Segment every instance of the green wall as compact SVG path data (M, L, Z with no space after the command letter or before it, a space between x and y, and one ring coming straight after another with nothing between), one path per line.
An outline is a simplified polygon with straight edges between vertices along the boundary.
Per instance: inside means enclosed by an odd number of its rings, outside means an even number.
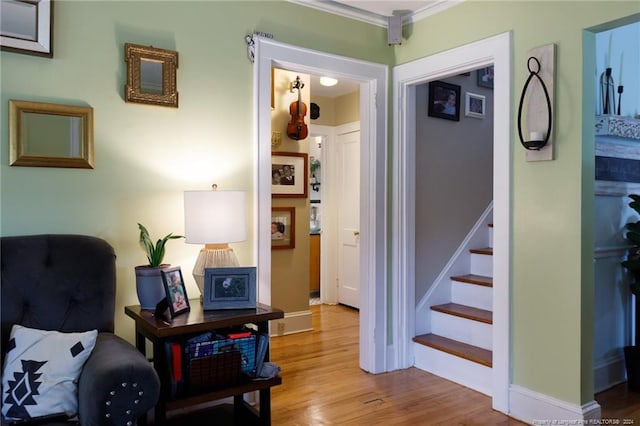
M137 221L146 225L153 237L157 238L170 232L183 233L183 190L208 189L214 181L222 189L247 190L250 203L254 194L255 165L253 67L247 57L245 35L260 31L273 34L278 41L376 62L390 63L394 48L387 46L385 29L286 2L174 1L58 1L54 3L54 55L52 59L7 52L0 53L1 75L0 128L4 129L0 153L1 203L0 234L73 233L97 235L111 242L117 254L117 279L116 332L133 342L133 322L122 314L124 305L136 304L134 266L146 263L145 255L138 245ZM94 170L17 167L8 167L8 99L16 99L92 106L94 110L96 166ZM123 89L126 82L124 42L176 50L179 54L177 77L179 109L123 102ZM168 242L166 262L182 267L190 297L200 295L190 273L200 247L179 241ZM248 241L233 244L242 266L256 265L253 248L256 237L251 222ZM277 306L287 311L298 311L300 303L308 303L308 290L295 306Z
M639 2L489 2L469 1L407 27L402 46L388 47L384 29L284 2L227 2L145 1L141 2L55 1L54 59L2 52L0 57L1 77L0 128L7 129L7 106L9 98L93 106L95 117L96 169L84 170L8 167L8 133L1 132L1 235L66 232L98 235L109 241L117 251L118 284L116 332L132 340L133 326L122 313L123 306L136 303L133 267L146 261L137 244L137 221L146 225L154 236L183 231L182 190L207 188L215 181L221 189L254 190L254 166L252 66L247 59L244 36L256 30L273 33L278 41L380 63L403 63L506 31L513 31L513 112L526 76L526 50L540 45L557 43L556 122L556 159L550 162L526 163L520 145L514 146L512 194L512 260L512 334L513 384L579 405L591 400L593 283L591 213L593 171L591 128L583 123L583 110L590 112L590 103L583 99L583 77L583 29L640 12ZM150 45L179 51L178 87L180 107L176 109L124 103L122 95L125 81L124 42ZM199 294L189 274L199 248L174 240L168 244L167 262L182 266L190 295ZM256 230L250 229L248 242L234 244L242 265L255 265L252 250Z
M590 93L589 101L583 100L583 85L591 90L595 67L587 69L584 74L589 81L583 83L583 30L640 12L640 3L604 1L536 2L491 2L469 1L405 28L407 39L396 51L396 63L403 63L510 30L513 36L513 80L512 121L514 125L512 171L512 329L512 383L569 402L580 404L593 400L593 212L593 120L583 128L583 109L587 118L595 109ZM528 73L526 66L528 49L551 43L557 44L556 108L555 113L555 161L527 163L517 137L516 116L520 94Z

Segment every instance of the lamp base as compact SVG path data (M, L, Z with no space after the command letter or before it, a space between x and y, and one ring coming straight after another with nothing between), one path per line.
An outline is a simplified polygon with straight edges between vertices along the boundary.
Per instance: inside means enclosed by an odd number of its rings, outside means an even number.
M227 244L206 244L204 248L200 251L192 272L194 278L202 296L204 295L204 282L205 270L206 268L229 267L238 267L239 263L236 255L233 249Z

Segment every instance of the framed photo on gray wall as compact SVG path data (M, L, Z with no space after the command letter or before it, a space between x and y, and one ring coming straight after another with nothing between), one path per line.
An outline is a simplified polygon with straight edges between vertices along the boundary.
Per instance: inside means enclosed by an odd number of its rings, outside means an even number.
M460 109L459 102L461 90L461 86L440 81L434 81L429 83L428 107L428 116L446 119L455 121L459 121Z

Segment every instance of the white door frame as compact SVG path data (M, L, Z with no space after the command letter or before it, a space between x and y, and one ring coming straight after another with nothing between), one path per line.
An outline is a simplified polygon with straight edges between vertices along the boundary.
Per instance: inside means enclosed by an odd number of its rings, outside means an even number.
M392 362L399 368L411 367L414 361L412 340L415 332L415 191L416 187L415 176L415 117L416 85L429 81L472 70L493 64L495 72L494 95L494 136L493 163L494 167L493 190L494 202L493 295L493 409L509 413L510 357L510 272L511 268L510 247L511 160L512 156L511 77L511 32L498 35L395 67L393 71L393 88L395 94L393 100L394 121L392 180L392 246L391 250L392 300L400 302L392 304L393 333L398 343Z
M387 371L386 353L387 331L387 210L387 132L388 66L315 51L256 37L255 44L254 89L256 164L254 211L254 226L257 242L254 247L254 255L258 264L258 302L271 304L271 252L270 243L271 189L271 68L275 67L310 74L330 73L337 78L345 78L360 82L361 142L361 251L360 366L363 370L375 373Z

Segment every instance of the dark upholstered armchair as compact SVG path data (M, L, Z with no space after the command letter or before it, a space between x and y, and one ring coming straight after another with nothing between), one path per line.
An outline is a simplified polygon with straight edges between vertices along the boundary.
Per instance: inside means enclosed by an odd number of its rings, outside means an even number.
M137 419L156 404L159 394L160 383L156 372L142 354L126 341L113 334L116 284L114 249L105 241L94 237L75 235L32 235L34 236L1 237L0 253L1 263L1 324L2 361L4 365L10 332L14 324L41 330L55 330L67 333L99 330L94 349L82 368L78 383L78 417L76 421L81 425L135 425ZM4 405L7 391L3 389L2 400Z

